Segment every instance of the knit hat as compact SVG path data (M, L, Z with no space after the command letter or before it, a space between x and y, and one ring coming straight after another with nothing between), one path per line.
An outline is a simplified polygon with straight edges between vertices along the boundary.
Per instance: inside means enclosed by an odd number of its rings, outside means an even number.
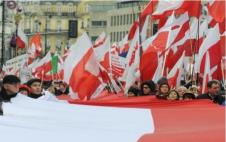
M20 79L16 76L14 75L6 75L3 79L2 83L5 84L13 84L20 83Z
M28 92L29 94L30 92L30 88L26 85L22 84L24 85L20 85L19 89L20 91L24 90Z
M41 83L41 80L37 78L35 78L30 80L26 83L28 87L32 87L31 86L34 82L38 82Z

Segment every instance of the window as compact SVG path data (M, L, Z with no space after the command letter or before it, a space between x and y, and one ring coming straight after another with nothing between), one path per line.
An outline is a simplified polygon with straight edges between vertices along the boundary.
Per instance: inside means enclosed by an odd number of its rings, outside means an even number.
M60 13L61 13L62 9L61 10L62 6L62 3L57 3L56 8L57 8L57 12Z
M51 23L50 19L46 19L46 23L47 21L46 26L46 30L49 31L50 31L51 27L50 29L50 21Z
M126 15L123 15L123 25L127 24L126 23Z
M121 14L120 19L120 25L122 25L123 20L123 16Z
M132 23L134 22L136 18L136 14L133 14L133 18Z
M116 16L114 16L114 26L116 26Z
M46 3L47 11L47 12L51 12L51 3Z
M105 26L107 25L107 21L102 21L102 25Z
M111 16L111 26L113 26L113 16Z
M58 20L57 23L57 32L60 32L61 30L61 20Z
M107 25L107 22L105 21L92 21L92 26L97 27L102 27Z
M119 41L122 39L122 32L120 32Z
M113 39L113 33L111 31L110 36L110 40L112 43Z
M132 24L133 20L133 14L130 14L130 24Z
M117 32L117 40L115 41L119 41L119 32Z
M93 42L99 37L97 36L92 36L91 39Z
M61 39L60 38L58 39L57 40L56 46L58 50L59 49L61 48Z
M123 33L123 39L125 36L126 32L124 30Z
M47 39L47 48L50 49L51 45L51 43L49 39Z
M117 26L119 26L119 16L117 16Z
M74 4L70 3L68 5L68 12L71 13L73 12L73 5Z
M40 32L40 28L41 22L37 20L35 22L34 31L36 32Z
M153 30L152 34L153 36L156 32L157 34L158 28L158 24L153 24L153 28L152 32Z
M129 14L127 14L126 23L128 26L129 22Z
M101 26L101 21L92 21L92 26L96 27L97 26Z

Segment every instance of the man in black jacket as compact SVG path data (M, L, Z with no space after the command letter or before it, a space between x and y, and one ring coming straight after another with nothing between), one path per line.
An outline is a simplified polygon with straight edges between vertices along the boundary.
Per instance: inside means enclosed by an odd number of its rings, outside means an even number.
M3 84L0 92L0 102L4 101L5 102L9 102L11 99L12 98L16 96L19 91L20 83L20 79L17 77L13 75L8 75L4 77L2 83Z
M220 102L224 101L221 99L226 99L219 93L220 91L220 82L216 80L211 80L213 81L209 81L207 84L208 92L200 95L196 98L199 99L208 99L212 100L217 103L221 104Z

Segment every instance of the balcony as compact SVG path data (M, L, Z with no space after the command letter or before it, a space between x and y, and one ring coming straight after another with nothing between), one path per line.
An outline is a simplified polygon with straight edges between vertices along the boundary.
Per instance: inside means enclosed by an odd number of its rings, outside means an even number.
M74 12L44 12L44 15L47 16L58 16L71 17L75 17L76 15L76 13Z
M51 29L47 29L46 32L41 31L40 34L43 35L47 34L48 35L63 34L67 34L68 32L68 30L63 30ZM29 36L29 35L33 35L37 32L31 32L31 29L26 29L25 28L24 33Z

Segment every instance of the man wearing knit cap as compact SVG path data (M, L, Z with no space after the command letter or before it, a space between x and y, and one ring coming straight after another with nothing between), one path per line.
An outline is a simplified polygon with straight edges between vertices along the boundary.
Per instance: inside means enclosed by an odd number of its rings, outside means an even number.
M27 83L27 85L30 89L30 94L28 96L35 99L41 97L43 95L42 92L41 80L37 78L36 78L29 80Z
M19 91L20 83L20 79L14 75L8 75L4 77L2 83L3 84L1 89L0 96L0 101L10 102L8 101L12 100L10 99L16 96Z

